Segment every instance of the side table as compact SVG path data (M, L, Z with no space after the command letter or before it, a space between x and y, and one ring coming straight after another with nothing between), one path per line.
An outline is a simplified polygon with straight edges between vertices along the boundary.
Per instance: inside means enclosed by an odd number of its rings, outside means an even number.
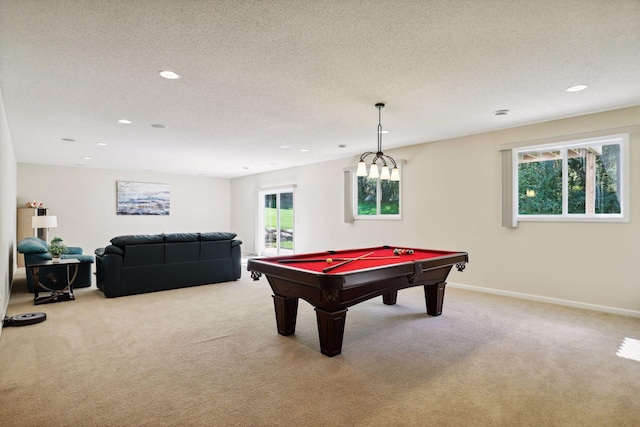
M73 291L73 284L77 276L80 260L73 258L63 259L56 262L49 260L33 263L29 265L34 282L34 305L63 301L76 300ZM62 287L55 286L55 289L47 286L42 283L39 276L40 268L46 266L58 266L56 265L65 266L66 278L53 277L49 281L56 285L59 283ZM40 297L39 293L44 291L52 293L47 296ZM70 272L73 266L73 273Z

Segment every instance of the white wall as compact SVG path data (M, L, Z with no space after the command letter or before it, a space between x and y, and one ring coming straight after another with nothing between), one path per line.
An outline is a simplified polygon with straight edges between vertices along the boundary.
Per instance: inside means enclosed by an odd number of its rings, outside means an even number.
M81 246L85 254L93 254L96 248L106 246L113 237L129 234L150 234L180 232L231 231L230 226L230 180L165 174L94 169L79 167L65 167L18 163L17 205L22 206L29 200L43 201L49 210L48 215L57 215L58 227L50 230L49 237L60 236L68 246ZM116 215L116 181L128 181L166 183L170 185L171 207L170 216L134 216Z
M7 309L13 275L17 264L15 248L16 244L16 212L15 208L16 188L16 163L14 150L8 126L2 96L0 92L0 319L4 318Z
M399 221L360 221L350 224L343 223L343 167L356 165L357 158L329 162L235 179L231 183L232 203L232 229L243 236L243 250L255 248L257 189L296 183L295 215L296 253L384 244L399 246L468 251L471 260L464 273L452 272L449 281L481 288L487 291L612 312L640 316L640 277L636 265L640 247L640 175L636 167L640 162L640 134L631 134L631 212L630 223L521 223L517 229L501 228L501 167L499 149L501 144L567 135L640 124L640 107L578 117L414 146L387 152L394 157L406 159L402 177L403 219Z

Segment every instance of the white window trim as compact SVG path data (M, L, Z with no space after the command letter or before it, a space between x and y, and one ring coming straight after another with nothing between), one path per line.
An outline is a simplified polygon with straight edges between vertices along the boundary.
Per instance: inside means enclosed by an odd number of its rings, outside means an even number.
M629 222L629 196L630 192L629 185L630 181L629 164L629 134L618 134L590 138L527 146L521 146L511 150L511 160L512 186L511 203L513 211L513 220L512 225L502 224L513 227L517 226L517 222ZM547 150L556 148L563 151L563 157L568 148L578 148L596 143L606 143L613 142L620 144L622 160L620 165L621 169L620 178L621 214L571 214L565 213L558 215L519 215L518 210L518 153L525 151ZM563 161L563 212L566 212L567 198L567 179L566 162Z

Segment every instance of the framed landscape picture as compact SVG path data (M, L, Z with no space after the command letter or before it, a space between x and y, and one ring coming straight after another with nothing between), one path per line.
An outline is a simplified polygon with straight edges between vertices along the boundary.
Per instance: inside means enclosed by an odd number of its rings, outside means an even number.
M117 215L170 215L170 193L169 184L157 183L130 182L126 181L117 181Z

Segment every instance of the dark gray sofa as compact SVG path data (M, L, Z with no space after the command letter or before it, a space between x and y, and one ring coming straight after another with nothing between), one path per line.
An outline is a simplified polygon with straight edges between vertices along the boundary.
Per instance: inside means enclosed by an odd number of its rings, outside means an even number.
M241 240L234 240L237 234L226 232L211 232L207 233L183 233L148 235L133 235L119 236L111 239L111 245L96 249L96 280L98 288L109 298L198 285L237 280L241 277Z

